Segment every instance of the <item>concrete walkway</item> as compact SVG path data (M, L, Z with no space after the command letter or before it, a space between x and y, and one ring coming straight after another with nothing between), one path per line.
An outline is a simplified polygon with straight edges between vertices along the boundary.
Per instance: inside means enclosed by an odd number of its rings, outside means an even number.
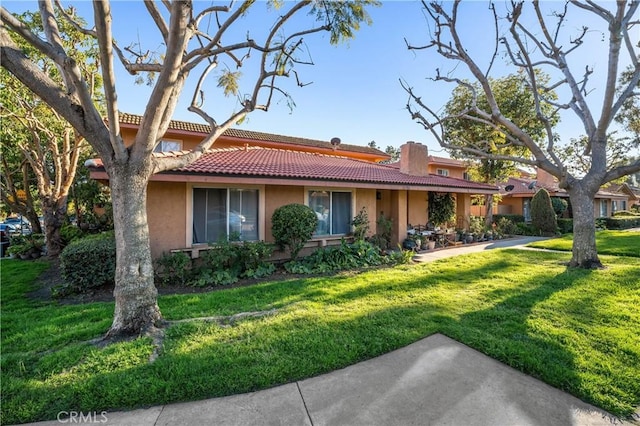
M622 422L609 414L572 396L503 364L441 334L435 334L398 350L327 374L257 392L185 403L180 403L122 412L94 413L89 423L141 426L182 425L299 425L303 426L338 425L386 426L399 425L464 426L470 425L505 426L553 426L640 425L640 422ZM521 246L532 240L528 238L469 245L417 255L422 262L492 248ZM38 425L57 425L76 422L62 419L58 421L34 423Z

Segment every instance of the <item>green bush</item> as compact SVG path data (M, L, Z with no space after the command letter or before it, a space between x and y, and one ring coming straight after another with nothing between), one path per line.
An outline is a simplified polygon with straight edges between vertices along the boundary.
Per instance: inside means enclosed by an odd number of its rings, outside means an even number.
M276 244L282 249L289 248L292 259L296 259L298 254L305 244L312 236L316 228L318 219L315 212L308 206L294 203L282 206L275 210L272 217L272 231Z
M557 217L561 217L563 213L567 210L568 206L568 203L566 199L558 197L551 197L551 201L552 207Z
M82 238L84 234L82 230L78 226L72 225L63 225L60 230L60 235L65 246L71 242L78 239Z
M254 242L246 241L241 243L225 241L221 241L203 254L198 262L193 279L189 284L201 287L233 284L241 278L261 278L272 274L275 270L275 266L267 261L273 251L272 245L259 241Z
M351 223L352 226L354 226L353 236L356 241L360 240L364 240L368 233L370 228L369 223L368 215L365 206L360 211L354 218Z
M514 233L517 235L533 236L537 236L540 235L540 231L531 224L525 223L517 223L516 225L518 230Z
M629 217L640 216L640 212L636 211L623 210L619 211L618 211L613 214L613 217Z
M496 229L495 227L496 232L500 235L513 235L517 234L518 230L517 223L505 216L498 218L496 224Z
M385 264L396 264L409 262L413 256L413 252L400 250L399 252L394 251L388 256L383 256L378 247L367 241L359 240L349 243L343 239L340 245L321 248L316 250L311 254L303 259L290 261L284 265L287 271L293 273L307 274L311 273L316 274L333 272L343 270L349 270L377 266Z
M369 242L376 246L382 251L389 249L391 244L392 229L393 225L392 219L387 218L381 214L377 221L377 233L369 238Z
M551 199L547 190L541 187L536 193L532 199L531 204L531 218L533 227L543 235L554 235L557 231L557 218L551 202Z
M494 222L498 223L502 218L504 218L508 219L514 223L524 223L525 219L523 215L509 214L494 214L493 217Z
M185 285L190 281L192 273L192 262L190 257L184 252L177 252L175 253L165 253L159 258L155 260L155 267L154 271L156 275L156 280L162 284L167 285L174 284Z
M633 228L640 227L640 216L614 216L616 217L600 218L602 227L608 229L628 229Z
M562 234L572 233L573 231L573 219L562 218L558 218L557 221L559 232Z
M89 289L109 284L113 284L115 279L116 253L114 232L91 235L72 242L64 248L60 256L60 267L61 275L65 282L66 287L71 291L83 292Z

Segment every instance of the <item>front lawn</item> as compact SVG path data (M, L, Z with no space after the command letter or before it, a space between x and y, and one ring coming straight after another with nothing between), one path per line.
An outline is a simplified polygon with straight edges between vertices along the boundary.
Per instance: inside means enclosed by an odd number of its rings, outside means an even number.
M99 349L85 341L104 334L110 325L113 303L102 303L68 306L34 303L24 298L36 273L23 267L43 264L2 260L2 423L14 423L53 419L60 410L84 411L119 410L254 391L328 372L391 351L437 332L446 335L619 416L631 416L640 404L640 258L601 256L607 270L566 269L570 254L502 249L430 263L333 276L289 280L199 294L163 296L158 301L166 320L232 315L243 312L261 312L267 315L241 318L234 321L202 321L175 323L167 331L160 356L149 362L154 346L148 337Z
M607 230L596 232L596 245L599 255L607 254L617 256L625 256L640 257L640 232L632 231ZM573 234L568 234L561 237L530 243L529 246L539 248L566 251L571 251L573 242Z

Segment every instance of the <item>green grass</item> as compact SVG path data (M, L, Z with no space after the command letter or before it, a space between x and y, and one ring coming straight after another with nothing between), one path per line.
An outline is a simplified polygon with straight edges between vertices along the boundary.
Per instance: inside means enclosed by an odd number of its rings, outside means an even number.
M24 296L38 271L29 269L34 263L2 260L2 423L13 423L53 419L60 410L92 411L119 410L254 391L331 371L391 351L437 332L446 335L619 416L630 416L640 404L640 258L601 256L608 269L591 271L565 268L570 254L509 249L493 250L439 262L328 277L289 280L207 293L160 297L159 304L164 316L170 320L276 309L273 315L242 320L226 326L203 322L180 323L168 329L160 358L149 364L152 342L145 338L100 349L83 342L107 331L113 310L113 303L62 306L29 302Z
M628 231L607 230L605 231L600 231L596 233L596 245L599 254L622 256L640 257L640 232ZM573 234L568 234L561 237L532 243L528 244L531 247L565 251L572 251Z

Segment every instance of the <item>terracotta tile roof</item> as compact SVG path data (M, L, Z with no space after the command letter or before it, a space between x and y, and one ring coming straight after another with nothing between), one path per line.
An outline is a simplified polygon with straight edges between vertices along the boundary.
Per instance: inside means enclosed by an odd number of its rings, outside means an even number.
M313 153L257 147L247 147L210 150L193 163L185 167L165 173L178 174L193 174L270 177L293 179L311 179L315 180L388 184L402 185L431 186L484 190L497 190L495 186L468 181L461 179L432 175L425 177L413 176L401 173L396 167L343 157ZM162 155L176 155L180 153L163 153Z
M536 180L534 179L520 178L514 177L510 177L506 182L499 185L500 193L507 195L523 195L530 194L532 197L541 186L536 183L530 190L529 186ZM548 191L554 193L562 190L557 187L545 187ZM512 185L514 188L508 191L504 188L506 187Z
M333 149L331 142L281 135L232 128L225 131L224 136L257 141L274 142L291 145L293 150L297 146L303 146L327 149ZM208 125L175 120L171 120L169 129L191 133L205 135L211 131ZM340 150L363 153L382 157L389 158L389 155L380 150L364 146L345 144L340 144ZM121 124L127 124L139 126L142 116L128 113L120 113L120 120Z

